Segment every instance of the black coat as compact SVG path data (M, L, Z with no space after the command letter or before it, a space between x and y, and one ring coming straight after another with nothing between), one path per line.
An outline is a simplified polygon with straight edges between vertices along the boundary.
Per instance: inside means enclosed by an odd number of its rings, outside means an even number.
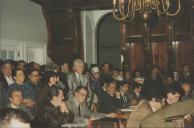
M0 108L3 107L5 107L7 103L6 102L6 95L8 88L9 87L7 82L3 74L0 74Z
M115 97L116 96L110 96L107 92L103 92L105 93L103 94L99 97L99 106L98 111L102 113L108 113L115 112L117 109L122 107L122 100Z
M156 76L155 80L154 78L153 80L151 76L147 76L144 81L143 88L143 96L149 96L154 94L152 93L157 93L158 96L164 96L165 94L165 89L164 87L162 78L160 76Z
M73 116L72 112L66 113L64 113L60 112L60 109L55 107L50 103L48 103L43 106L41 106L39 107L36 115L35 118L34 128L38 127L43 128L60 128L62 124L69 123L73 122Z

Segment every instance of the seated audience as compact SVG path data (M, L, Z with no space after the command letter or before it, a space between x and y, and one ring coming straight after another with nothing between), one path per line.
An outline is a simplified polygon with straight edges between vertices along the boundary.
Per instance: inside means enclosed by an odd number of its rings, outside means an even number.
M62 124L73 122L73 115L69 109L68 110L66 103L62 100L64 100L63 90L60 89L54 86L52 87L50 87L48 91L48 100L45 104L44 106L39 106L37 112L37 114L35 118L35 121L40 122L38 123L33 125L41 124L41 128L60 128Z
M26 113L21 110L17 109L7 108L2 108L4 109L0 109L0 127L3 128L31 128L30 123L30 119Z
M106 90L103 94L99 96L99 106L98 111L102 113L108 113L115 112L117 109L122 107L122 100L120 98L120 94L119 92L115 92L117 91L116 89L116 85L114 81L110 81L107 85Z
M67 105L70 111L72 111L74 115L75 120L82 118L90 118L92 117L92 113L89 109L86 104L86 100L88 95L88 91L86 87L80 86L76 88L75 92L73 97L67 100Z
M92 120L103 118L101 123L102 127L114 127L112 125L106 126L106 122L105 117L111 117L111 121L116 116L118 116L117 110L121 108L131 107L132 111L129 116L126 124L121 120L115 124L120 127L135 128L157 128L155 127L169 128L174 127L172 122L178 119L191 124L188 128L193 128L194 124L193 115L194 117L194 100L194 93L193 89L194 76L188 65L184 66L182 74L174 71L174 76L170 75L161 74L158 66L154 65L152 66L149 74L144 77L139 69L135 70L134 77L128 72L123 72L116 68L111 69L111 64L107 63L102 63L102 73L96 64L92 64L89 70L86 63L80 59L75 59L73 63L73 72L70 72L69 66L67 62L64 62L59 66L55 68L50 68L46 65L41 66L35 62L26 63L25 61L21 60L17 61L9 60L2 61L2 63L0 58L0 128L61 128L63 124L84 121L84 123L88 123ZM173 72L169 72L168 74L173 74ZM31 126L29 124L32 119ZM8 109L3 108L8 106Z
M28 95L32 95L28 92L28 89L25 83L24 84L25 79L25 75L23 70L21 69L17 69L13 71L13 77L15 81L12 85L9 86L7 93L7 99L8 101L8 97L11 91L17 89L21 90L23 94L24 99L23 100L23 104L28 107L34 107L36 103L35 102L35 101L28 97Z
M183 95L182 100L191 99L189 98L194 98L194 92L192 88L192 84L191 83L187 81L183 81L181 85L181 87L183 91Z
M154 112L162 108L162 98L159 94L158 96L158 92L153 92L138 104L130 115L127 121L127 128L139 128L140 126L140 124L141 120L142 120L147 116L153 112Z
M133 89L129 91L128 95L130 103L129 102L130 106L136 106L143 98L142 93L141 95L142 91L142 84L138 83L135 82L133 85Z

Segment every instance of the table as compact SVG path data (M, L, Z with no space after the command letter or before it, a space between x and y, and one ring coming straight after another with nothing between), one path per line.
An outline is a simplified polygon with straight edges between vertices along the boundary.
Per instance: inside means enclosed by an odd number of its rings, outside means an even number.
M107 128L125 128L126 126L127 120L130 115L130 113L116 113L116 116L114 117L107 117L97 120L94 121L92 125L93 127L94 128L102 128L100 127Z

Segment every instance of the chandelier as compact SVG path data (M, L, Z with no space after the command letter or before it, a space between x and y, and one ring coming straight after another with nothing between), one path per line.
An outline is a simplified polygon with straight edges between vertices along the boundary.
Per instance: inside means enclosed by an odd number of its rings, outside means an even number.
M180 0L113 0L113 14L114 18L120 21L129 21L127 22L133 21L134 17L135 17L136 13L143 13L144 18L147 18L148 15L146 14L153 12L151 11L155 11L157 13L158 17L169 16L174 16L178 14L180 10L181 6ZM174 7L174 6L173 1L177 1L176 7ZM172 10L172 5L174 8Z

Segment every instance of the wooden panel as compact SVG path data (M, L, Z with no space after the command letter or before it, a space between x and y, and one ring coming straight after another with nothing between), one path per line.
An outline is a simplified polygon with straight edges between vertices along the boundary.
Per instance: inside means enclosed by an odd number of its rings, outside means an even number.
M161 69L165 71L167 71L168 67L168 56L169 58L168 53L168 44L166 43L153 43L152 46L152 56L153 64L156 65L160 65Z
M127 50L131 52L129 54L130 60L131 70L134 71L135 69L139 69L144 70L145 63L145 59L144 44L142 43L133 43L129 45L128 49L130 50Z
M72 62L73 59L78 58L83 58L83 52L82 37L81 30L82 32L81 25L81 15L79 10L69 10L65 9L67 10L44 10L43 13L46 21L48 34L48 44L47 49L48 55L51 59L54 62L58 64L62 63L65 60L71 62Z
M185 64L192 65L192 59L194 56L192 51L193 47L192 49L192 43L188 42L176 42L172 44L174 45L174 47L176 50L176 69L177 71L181 71L183 67Z

